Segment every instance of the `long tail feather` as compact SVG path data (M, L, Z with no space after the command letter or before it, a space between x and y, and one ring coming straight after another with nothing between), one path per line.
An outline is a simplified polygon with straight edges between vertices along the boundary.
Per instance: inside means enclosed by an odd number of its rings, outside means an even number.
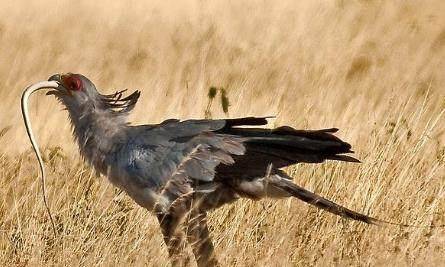
M278 179L270 179L269 183L274 186L307 203L313 205L318 208L322 209L339 216L345 218L363 222L368 224L379 225L388 225L404 227L421 228L444 228L445 224L437 225L424 225L426 226L402 223L387 221L375 218L356 212L338 204L331 201L305 189L297 185L292 182L292 178L284 174L284 178L280 177L283 173L279 177Z
M316 194L305 189L295 184L291 180L285 179L273 179L271 182L272 185L283 190L287 192L291 195L307 203L315 206L318 208L322 209L339 216L350 219L359 221L364 222L368 224L376 224L387 223L381 220L359 213L354 211L333 202Z

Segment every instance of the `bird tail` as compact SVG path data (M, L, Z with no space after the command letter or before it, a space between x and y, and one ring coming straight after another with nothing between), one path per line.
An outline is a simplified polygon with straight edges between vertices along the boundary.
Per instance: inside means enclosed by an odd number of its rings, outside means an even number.
M284 191L290 195L318 208L322 209L339 216L345 218L363 222L369 224L374 224L379 225L383 223L388 223L381 220L356 212L322 197L299 186L293 183L291 177L281 177L283 174L278 175L274 175L269 177L268 184L278 188Z

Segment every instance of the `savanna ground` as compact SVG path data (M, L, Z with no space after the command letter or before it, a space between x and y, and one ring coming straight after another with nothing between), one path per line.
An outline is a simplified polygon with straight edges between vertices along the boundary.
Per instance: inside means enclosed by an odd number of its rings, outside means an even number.
M241 1L159 1L143 3L139 1L11 1L0 1L0 266L48 265L83 266L168 265L167 253L154 217L113 188L104 177L97 177L92 169L81 162L72 139L66 113L54 99L38 92L31 100L31 109L34 129L45 155L49 201L60 234L55 241L42 201L37 164L24 129L19 107L20 96L25 85L42 80L57 72L78 72L90 77L102 91L110 92L125 88L142 90L142 97L131 118L134 123L154 123L169 118L199 118L204 116L209 86L225 87L231 103L228 114L224 114L216 103L212 106L212 117L277 115L277 119L270 126L286 124L299 128L340 127L338 135L351 143L361 164L330 162L318 165L299 165L289 169L298 184L356 210L382 219L425 226L419 228L379 227L348 221L318 210L294 199L256 202L244 200L210 213L210 222L218 256L223 266L324 266L445 265L445 229L430 229L431 224L445 224L445 1L371 1Z

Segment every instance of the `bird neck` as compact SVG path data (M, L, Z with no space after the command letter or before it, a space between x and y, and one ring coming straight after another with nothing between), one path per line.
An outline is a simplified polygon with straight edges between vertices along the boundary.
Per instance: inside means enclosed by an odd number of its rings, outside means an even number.
M107 169L107 161L115 147L116 143L114 140L117 134L121 133L128 125L128 124L123 116L117 116L105 110L99 110L92 107L85 107L80 114L77 112L69 112L73 128L73 134L78 143L80 152L86 161L92 165L95 169L104 174Z

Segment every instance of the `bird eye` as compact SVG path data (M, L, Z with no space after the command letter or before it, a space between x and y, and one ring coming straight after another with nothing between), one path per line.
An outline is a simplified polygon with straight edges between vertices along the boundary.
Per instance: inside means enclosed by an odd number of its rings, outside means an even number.
M67 89L74 91L77 91L82 90L82 82L79 77L77 77L74 75L68 75L64 77L63 82Z

